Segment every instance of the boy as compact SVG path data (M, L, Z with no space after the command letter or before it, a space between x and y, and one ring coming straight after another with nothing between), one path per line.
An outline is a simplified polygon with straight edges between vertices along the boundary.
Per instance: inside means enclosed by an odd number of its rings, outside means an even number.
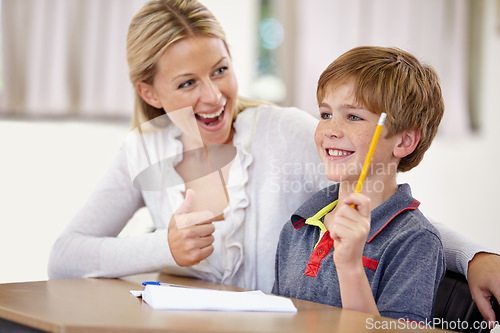
M298 209L282 230L277 248L274 293L383 316L418 321L431 320L435 293L444 273L444 257L439 234L418 209L419 202L412 198L408 184L398 185L396 181L397 171L408 171L418 164L433 140L444 111L444 106L438 76L432 68L422 64L410 54L399 49L375 47L358 47L347 52L334 61L320 76L317 90L320 118L315 134L315 141L328 178L337 183L318 192ZM360 193L353 193L381 112L386 112L387 116L367 175Z

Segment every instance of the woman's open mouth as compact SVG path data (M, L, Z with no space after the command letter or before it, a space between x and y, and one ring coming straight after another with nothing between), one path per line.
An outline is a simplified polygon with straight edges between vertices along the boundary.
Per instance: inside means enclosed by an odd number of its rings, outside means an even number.
M225 114L225 109L223 105L217 112L211 113L196 113L195 116L199 124L204 128L212 131L214 130L218 130L218 125L223 125L223 121Z

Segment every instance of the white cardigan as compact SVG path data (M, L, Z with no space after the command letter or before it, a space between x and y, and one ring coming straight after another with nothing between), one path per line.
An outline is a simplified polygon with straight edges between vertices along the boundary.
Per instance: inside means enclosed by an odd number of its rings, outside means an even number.
M306 112L293 108L283 108L275 106L261 106L248 109L239 114L234 123L235 133L232 141L237 150L237 157L230 170L228 183L229 205L224 211L224 220L216 223L214 253L197 265L190 267L178 267L170 252L167 234L167 226L172 214L183 201L184 184L162 190L142 191L133 186L127 160L126 145L122 146L109 169L92 195L54 244L49 261L49 278L104 277L115 277L155 271L184 275L270 292L273 284L275 252L281 228L293 212L317 190L328 185L313 138L317 120ZM444 225L436 225L442 234L448 268L465 274L468 262L476 252L483 250L480 246L462 238ZM147 234L122 238L117 236L137 210L146 205L151 214L156 230ZM182 156L182 145L178 138L180 131L172 125L156 142L158 156ZM179 177L171 166L172 177Z

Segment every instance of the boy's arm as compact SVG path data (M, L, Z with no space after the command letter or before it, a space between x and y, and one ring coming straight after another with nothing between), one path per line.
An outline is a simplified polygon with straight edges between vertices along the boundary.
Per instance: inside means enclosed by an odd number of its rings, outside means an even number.
M325 216L325 225L329 231L331 236L334 241L334 250L333 255L338 277L343 308L378 315L379 313L362 262L362 255L364 247L370 228L370 199L364 195L358 194L352 194L346 199L344 203L340 203L334 211ZM356 208L351 207L350 204L354 204Z
M362 265L354 269L348 269L340 271L337 268L337 273L339 282L342 304L342 308L368 313L379 316L380 315L370 286L366 274Z

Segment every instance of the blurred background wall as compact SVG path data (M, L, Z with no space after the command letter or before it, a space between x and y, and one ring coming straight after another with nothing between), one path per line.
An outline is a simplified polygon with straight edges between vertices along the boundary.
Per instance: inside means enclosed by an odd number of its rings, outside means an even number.
M422 202L421 210L430 218L448 225L499 252L500 228L496 210L500 178L495 171L500 161L497 145L500 140L500 82L500 0L237 0L201 0L221 22L227 34L242 95L264 99L284 105L294 105L316 116L315 85L321 71L340 54L357 45L399 46L435 66L441 77L447 107L440 133L419 167L399 177L400 182L411 182L415 197ZM47 260L52 243L90 194L130 130L129 122L132 110L132 88L128 80L125 56L125 39L129 20L146 0L2 0L2 60L0 90L0 242L0 283L46 279ZM148 212L142 209L134 218L125 233L143 232L150 224Z

